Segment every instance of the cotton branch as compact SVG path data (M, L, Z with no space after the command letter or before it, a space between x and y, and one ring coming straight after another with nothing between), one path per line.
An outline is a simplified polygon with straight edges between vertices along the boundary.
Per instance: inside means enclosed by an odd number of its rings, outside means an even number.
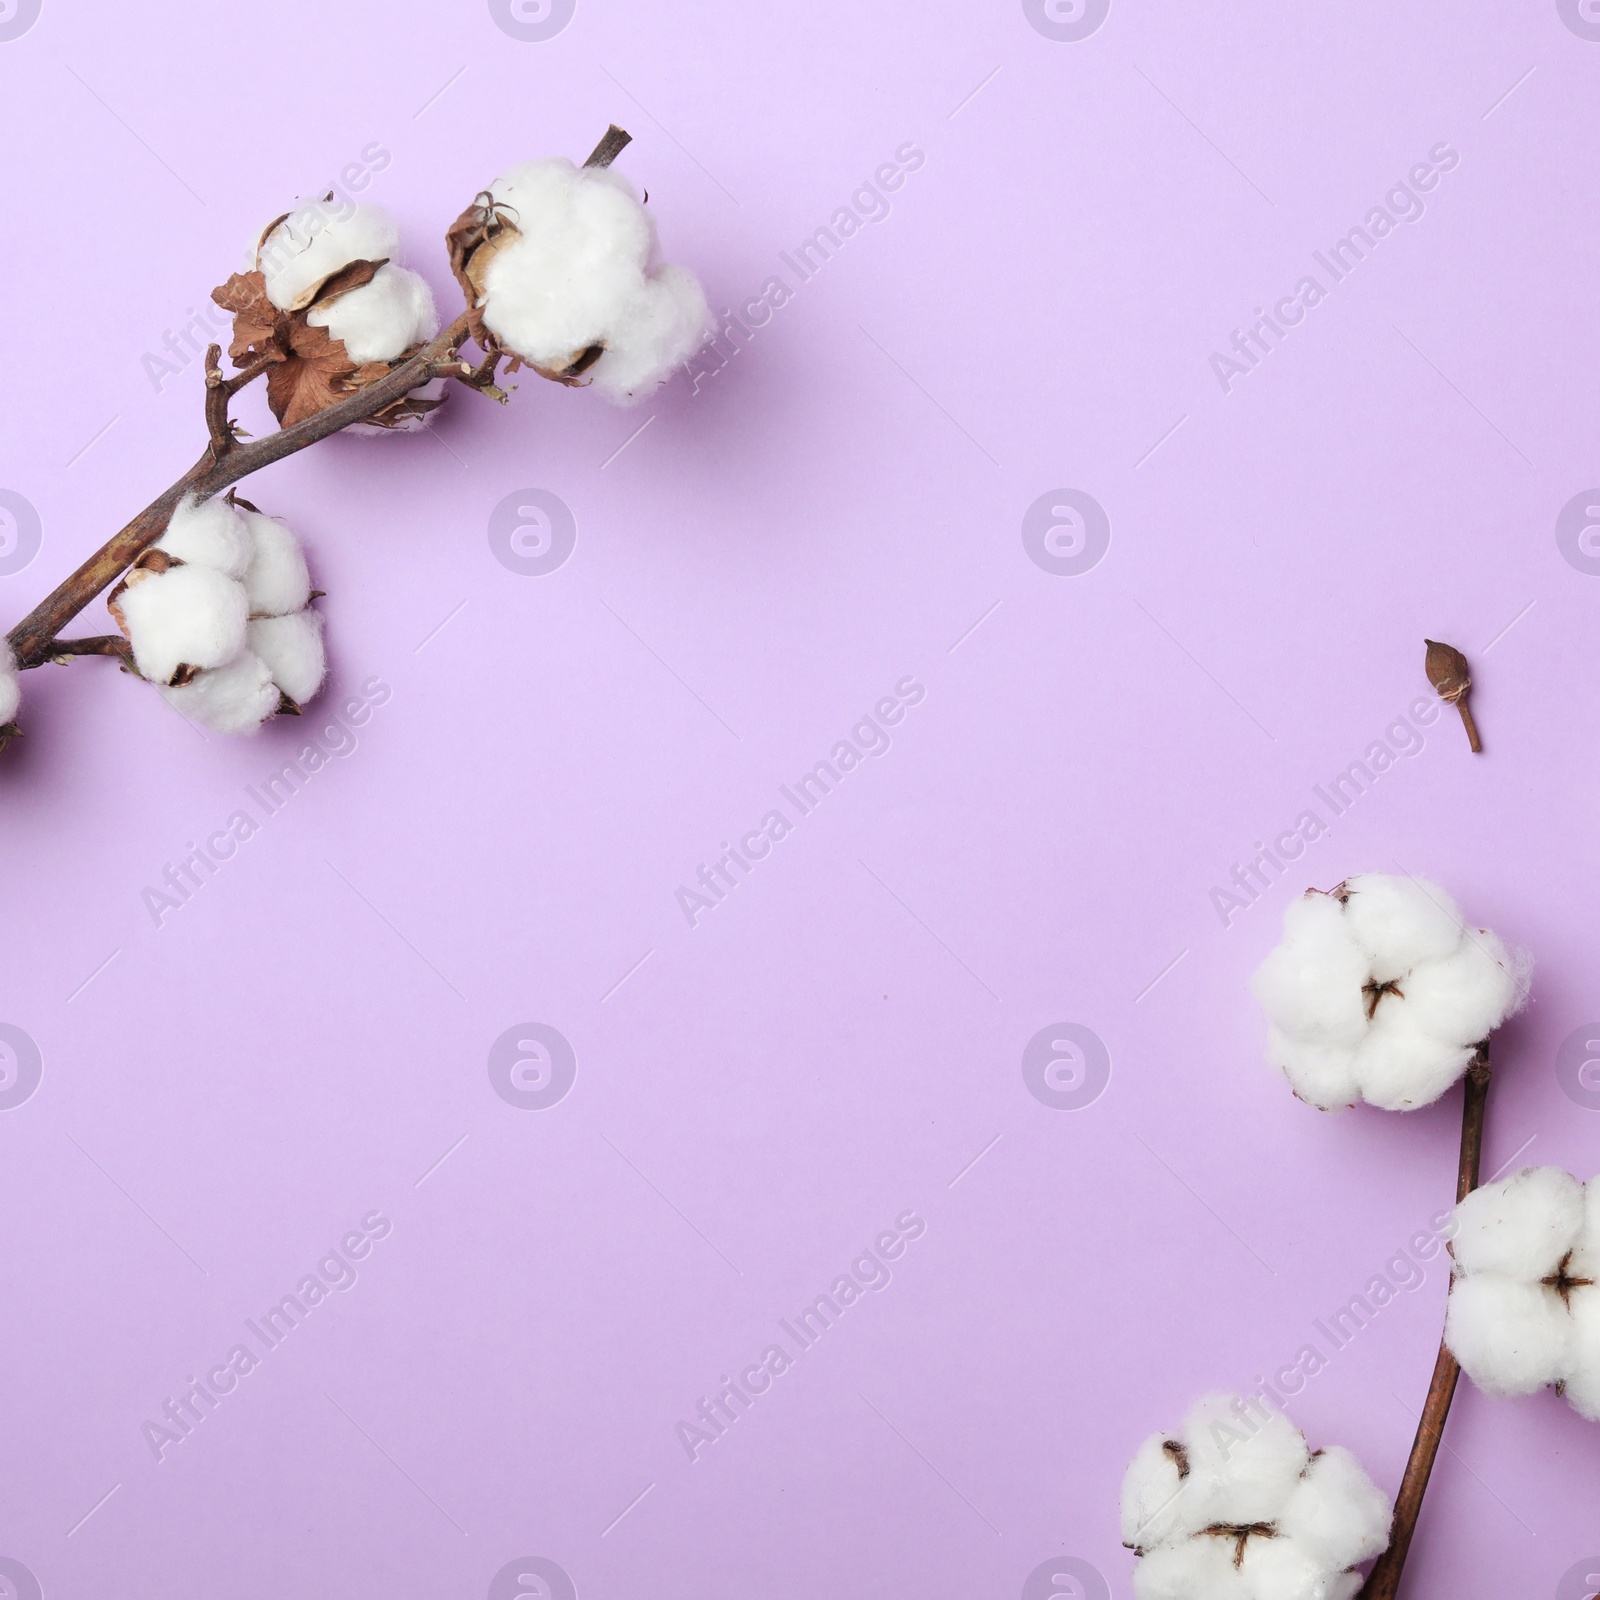
M1442 1342L1396 1503L1389 1547L1376 1561L1357 1600L1395 1600L1460 1373L1459 1363ZM1462 1133L1458 1171L1457 1205L1479 1185L1490 1079L1489 1048L1487 1040L1480 1043L1465 1078Z

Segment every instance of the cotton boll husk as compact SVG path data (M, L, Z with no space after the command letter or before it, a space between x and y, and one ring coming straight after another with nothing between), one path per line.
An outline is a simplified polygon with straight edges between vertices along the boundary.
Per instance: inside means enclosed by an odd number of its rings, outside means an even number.
M253 619L248 624L247 645L267 666L275 683L299 705L307 703L321 686L326 668L323 640L323 620L316 611L305 609L288 615Z
M166 530L156 542L156 547L185 563L209 567L233 579L241 578L250 559L251 545L248 531L240 514L223 497L215 496L198 504L192 496L184 499L173 513Z
M1152 1551L1138 1561L1133 1570L1133 1587L1137 1600L1259 1600L1256 1592L1232 1561L1233 1543L1204 1536Z
M1453 899L1439 887L1425 880L1384 874L1361 874L1346 880L1347 899L1343 909L1352 934L1370 958L1372 975L1381 983L1397 978L1421 961L1450 954L1459 944L1462 919Z
M390 260L399 252L399 230L393 218L380 207L368 204L350 207L344 202L316 201L301 206L260 243L260 263L269 300L281 310L297 309L326 278L355 260Z
M312 309L306 317L309 325L326 327L330 336L343 342L351 359L357 363L393 361L413 345L432 339L439 329L439 318L429 284L415 272L390 263L381 268L371 282Z
M655 390L677 366L701 347L711 318L702 288L693 275L681 268L666 265L653 280L648 281L615 322L608 336L606 351L591 369L593 388L618 404L634 404Z
M140 673L155 683L166 684L182 663L201 668L216 667L231 659L243 647L247 609L244 588L221 573L202 565L182 565L161 572L137 571L117 600Z
M1314 891L1291 903L1285 914L1283 942L1269 954L1252 978L1252 990L1272 1021L1288 1035L1354 1046L1366 1031L1366 1017L1361 988L1369 975L1366 955L1351 937L1337 899Z
M1203 1516L1195 1516L1193 1506L1198 1500L1188 1494L1178 1464L1166 1447L1170 1441L1167 1435L1158 1433L1145 1440L1128 1467L1123 1484L1121 1506L1122 1539L1128 1546L1148 1549L1177 1537L1187 1536L1205 1525Z
M265 662L247 650L225 665L199 675L188 684L180 687L163 687L161 692L169 704L187 717L221 734L252 733L279 705L279 691Z
M1387 1498L1370 1479L1355 1456L1343 1447L1330 1446L1313 1457L1278 1517L1279 1532L1292 1539L1327 1569L1345 1569L1379 1554L1389 1542L1392 1509Z
M309 572L297 539L289 529L263 514L247 511L243 515L252 539L252 555L243 580L251 615L277 616L300 610L307 604L310 593Z
M1355 1075L1356 1051L1349 1047L1293 1039L1275 1026L1268 1026L1267 1062L1283 1071L1298 1097L1324 1111L1347 1109L1361 1097Z
M1524 996L1525 973L1520 975L1499 938L1487 930L1466 930L1458 948L1448 956L1422 962L1401 979L1405 1008L1416 1025L1456 1044L1470 1044L1482 1040L1519 1006Z
M1473 1055L1472 1047L1448 1042L1417 1027L1403 1000L1390 995L1380 1000L1370 1029L1357 1052L1355 1070L1363 1098L1379 1108L1389 1110L1412 1110L1432 1103L1462 1076Z
M1476 1386L1490 1394L1507 1397L1524 1396L1560 1379L1570 1365L1571 1321L1557 1294L1535 1283L1518 1282L1495 1274L1476 1274L1456 1279L1448 1299L1445 1342Z
M520 235L496 251L484 278L484 322L506 345L536 364L551 364L605 338L618 312L638 291L654 240L652 223L622 176L608 169L579 169L563 157L522 163L490 185L496 201L507 209Z
M1510 1178L1472 1192L1455 1209L1458 1230L1451 1246L1458 1270L1466 1274L1495 1273L1532 1283L1550 1275L1579 1242L1585 1226L1585 1188L1566 1172L1554 1167L1527 1167Z
M1573 1289L1570 1296L1571 1330L1567 1373L1565 1379L1565 1397L1575 1410L1588 1421L1600 1421L1600 1281L1593 1286Z
M1304 1438L1284 1414L1251 1412L1234 1396L1220 1393L1198 1401L1184 1424L1183 1437L1190 1465L1191 1494L1195 1495L1194 1515L1204 1515L1203 1526L1213 1522L1242 1525L1273 1520L1293 1490L1310 1454Z

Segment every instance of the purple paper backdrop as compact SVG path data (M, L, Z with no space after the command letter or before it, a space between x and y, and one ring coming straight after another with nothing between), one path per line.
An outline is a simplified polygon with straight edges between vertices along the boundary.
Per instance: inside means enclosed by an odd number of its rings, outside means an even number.
M1435 1354L1447 1274L1399 1255L1453 1194L1458 1097L1414 1116L1312 1113L1259 1063L1262 1025L1246 986L1293 892L1364 869L1425 871L1539 962L1532 1009L1502 1035L1487 1157L1600 1169L1600 1094L1581 1030L1600 1013L1595 685L1600 331L1594 311L1600 25L1585 5L1020 5L617 6L395 5L115 8L13 0L1 14L0 613L8 623L193 459L202 437L193 317L261 222L335 182L392 208L445 306L442 228L514 159L586 151L613 118L636 135L620 165L649 192L667 250L755 328L633 413L529 379L506 411L460 394L432 437L321 445L246 487L308 538L335 670L317 714L244 741L206 740L103 661L28 674L25 740L0 763L4 886L0 1575L12 1596L253 1597L358 1595L697 1600L873 1595L1128 1596L1116 1501L1126 1458L1202 1392L1327 1358L1290 1404L1313 1443L1344 1442L1393 1490ZM1593 1560L1600 1435L1554 1396L1497 1404L1464 1386L1415 1546L1411 1594L1578 1596ZM1473 656L1485 756L1420 698L1425 633ZM185 1435L161 1410L240 1346L255 1364ZM790 1363L720 1435L695 1410L777 1346ZM1403 1286L1339 1349L1316 1327L1379 1276ZM862 1293L806 1346L792 1324L851 1264ZM261 1317L320 1267L329 1293L274 1339ZM789 789L845 740L863 754L803 811ZM1396 221L1336 275L1317 259L1380 206ZM1228 886L1258 844L1302 853L1284 875ZM1374 777L1336 812L1316 790L1362 760ZM1237 355L1260 306L1288 331ZM719 885L724 840L760 859Z

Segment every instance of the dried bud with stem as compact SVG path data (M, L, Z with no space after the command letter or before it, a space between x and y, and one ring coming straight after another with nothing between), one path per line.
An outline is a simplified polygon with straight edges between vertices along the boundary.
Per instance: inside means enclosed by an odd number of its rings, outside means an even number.
M1425 670L1431 684L1442 700L1456 705L1467 733L1471 752L1481 754L1482 747L1478 731L1468 701L1471 684L1467 659L1462 652L1450 645L1426 639Z

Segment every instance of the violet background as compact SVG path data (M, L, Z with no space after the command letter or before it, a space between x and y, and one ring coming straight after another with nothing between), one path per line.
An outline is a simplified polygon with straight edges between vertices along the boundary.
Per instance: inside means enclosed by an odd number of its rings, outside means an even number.
M629 6L589 0L547 41L512 39L483 4L78 8L51 1L0 48L0 485L38 509L43 549L0 584L8 624L196 456L200 362L155 388L142 362L231 269L251 231L379 144L392 158L361 195L391 208L446 308L443 227L504 166L537 153L583 155L613 118L636 136L621 162L718 307L745 300L907 140L926 162L721 372L627 411L526 378L507 411L459 394L432 438L331 441L244 486L308 539L335 667L317 718L208 742L101 661L28 674L24 740L0 764L6 952L0 1018L38 1042L43 1083L0 1119L1 1551L54 1596L480 1595L519 1556L557 1563L583 1600L1019 1593L1041 1562L1076 1577L1026 1594L1130 1595L1116 1507L1125 1460L1199 1395L1279 1368L1452 1196L1459 1096L1412 1116L1312 1113L1259 1062L1263 1026L1246 986L1293 892L1365 869L1423 871L1539 962L1531 1010L1501 1035L1487 1156L1600 1169L1600 1111L1557 1081L1557 1047L1600 1012L1594 908L1597 580L1561 556L1557 512L1600 478L1593 242L1600 183L1599 29L1554 5L1113 5L1087 38L1052 40L1016 5ZM1600 1433L1553 1396L1498 1404L1463 1386L1413 1553L1411 1594L1553 1595L1594 1548ZM1439 1260L1291 1402L1312 1443L1347 1443L1392 1492L1432 1365L1446 1288ZM154 1461L140 1427L373 1208L394 1231L191 1435ZM909 1207L927 1231L753 1409L690 1463L673 1429ZM870 759L692 929L673 895L909 673L927 694ZM1224 394L1207 359L1444 140L1461 162L1284 343ZM393 692L334 759L158 928L142 895L373 677ZM1471 759L1453 713L1336 821L1313 794L1422 695L1425 633L1472 656L1487 753ZM1030 1095L1019 1062L1035 1032L1064 1020L1094 1030L1114 1061L1105 1093L1069 1112ZM559 1105L520 1111L489 1086L490 1044L530 1020L571 1040L579 1073ZM1024 511L1062 486L1094 496L1114 531L1092 571L1052 576L1024 553ZM558 571L523 577L490 552L490 512L527 487L570 506L578 544ZM1225 927L1208 891L1310 804L1333 829Z

